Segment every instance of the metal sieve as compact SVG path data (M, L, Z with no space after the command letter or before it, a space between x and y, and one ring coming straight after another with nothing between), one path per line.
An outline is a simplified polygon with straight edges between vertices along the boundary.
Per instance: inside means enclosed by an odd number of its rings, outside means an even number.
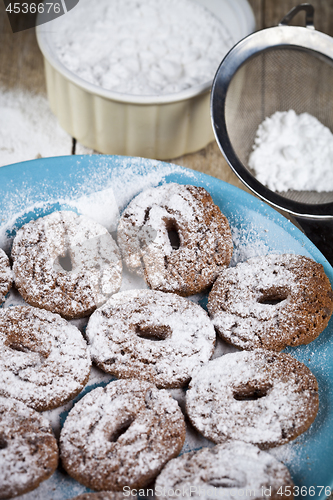
M211 111L213 127L218 144L229 165L246 186L268 203L291 214L307 235L333 265L333 192L297 191L276 192L269 189L258 181L248 166L248 159L251 152L258 126L267 117L278 111L287 111L292 108L297 114L307 112L315 117L333 132L333 38L314 29L314 7L307 3L294 7L282 20L278 26L261 30L246 37L231 49L222 62L217 72L213 83L211 101ZM293 17L302 9L306 15L305 27L288 25Z

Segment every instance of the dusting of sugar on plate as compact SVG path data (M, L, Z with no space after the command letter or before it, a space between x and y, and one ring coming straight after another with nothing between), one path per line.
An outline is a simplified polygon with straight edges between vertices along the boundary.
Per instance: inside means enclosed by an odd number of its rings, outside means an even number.
M48 184L42 179L37 179L33 187L30 182L22 183L20 190L5 193L2 203L6 208L6 214L3 214L0 229L0 247L9 253L12 238L15 232L15 227L19 228L33 217L42 216L55 210L73 210L78 212L82 210L93 220L103 225L111 232L115 229L119 215L131 199L148 187L155 186L164 181L165 176L183 171L181 166L163 163L158 161L139 158L114 157L112 162L115 168L111 171L107 157L94 156L83 158L79 157L73 157L73 162L80 166L81 162L96 165L96 173L82 171L82 177L78 179L77 186L69 188L66 184L58 186L58 190L50 196ZM142 167L151 165L156 168L142 176Z
M0 247L9 249L12 237L10 234L17 220L24 222L29 211L35 213L38 208L41 214L53 207L76 209L85 200L93 207L90 216L100 223L99 217L103 216L102 207L114 207L113 203L108 204L108 189L112 186L117 205L120 212L137 193L150 186L155 186L165 181L166 176L176 174L182 183L184 169L175 165L173 166L150 160L119 158L114 157L109 163L105 157L92 156L83 158L73 158L75 164L82 167L82 184L80 177L78 186L75 179L66 186L57 185L57 191L50 197L47 192L48 184L37 178L34 188L28 181L20 191L4 193L6 211L2 215L2 224L0 228ZM234 265L238 262L257 255L262 255L275 250L292 253L303 251L305 255L311 255L296 233L295 238L276 223L274 218L264 212L261 207L257 208L258 201L253 198L253 208L258 211L253 215L234 204L233 199L223 199L223 185L220 189L221 197L216 197L225 206L232 228L234 243ZM58 471L36 490L20 498L20 500L44 500L52 494L52 500L63 500L85 492L86 488ZM307 446L307 434L287 445L271 450L283 461L295 471L304 473L304 456L311 445ZM198 435L189 428L182 452L212 444ZM325 381L327 377L327 365L329 358L329 343L319 363L309 364L304 360L320 380L320 373ZM146 284L138 277L134 278L130 273L125 273L121 290L136 288L146 288ZM87 388L108 382L108 378L98 371L91 374ZM4 307L25 302L11 291ZM58 415L48 416L56 427L69 409L63 408ZM189 184L198 182L197 173L186 170L185 181ZM297 352L304 352L307 359L316 359L312 344ZM207 177L203 185L209 191L214 191L214 181ZM214 356L223 354L229 346L219 343ZM201 294L189 299L204 305L205 299ZM73 321L82 332L85 327L85 320ZM88 161L96 170L92 174L85 171ZM96 201L95 192L101 192L101 206ZM142 169L145 165L153 167L143 176ZM172 394L181 403L183 394ZM325 419L319 410L319 425ZM314 430L310 429L311 435L316 432L317 425L315 420ZM39 189L42 194L35 196ZM113 223L110 217L109 222L111 227ZM326 389L324 386L322 398ZM319 380L320 387L323 381Z

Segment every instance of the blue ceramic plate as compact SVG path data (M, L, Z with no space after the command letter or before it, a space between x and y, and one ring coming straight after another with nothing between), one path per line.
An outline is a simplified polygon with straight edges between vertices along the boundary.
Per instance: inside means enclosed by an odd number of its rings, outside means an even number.
M73 156L37 160L0 168L0 246L8 251L16 229L29 220L46 214L57 209L73 209L90 216L108 227L111 232L115 229L117 216L132 197L147 187L165 182L187 183L205 187L227 217L231 225L235 247L233 264L253 256L271 253L294 253L309 256L324 266L326 273L333 283L333 269L312 243L293 225L277 212L254 197L237 188L209 176L173 165L155 161L136 158L104 156ZM320 337L309 345L287 350L294 356L308 366L318 379L320 391L320 410L314 423L308 431L293 442L271 452L287 465L298 488L299 498L325 498L333 487L333 350L331 343L333 324L332 320ZM25 495L21 499L43 499L65 500L87 490L70 479L57 474L32 493Z

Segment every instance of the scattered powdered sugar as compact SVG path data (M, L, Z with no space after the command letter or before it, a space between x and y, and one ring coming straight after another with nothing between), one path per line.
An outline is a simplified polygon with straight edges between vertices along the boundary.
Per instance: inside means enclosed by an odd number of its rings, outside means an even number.
M73 399L64 405L53 409L44 411L43 413L50 423L53 431L57 439L59 438L60 432L65 419L70 411L78 400L80 400L83 396L85 394L97 387L106 385L116 378L104 372L92 364L90 372L89 379L86 385L83 389L82 392ZM70 323L71 324L75 323L75 320L71 320ZM40 500L44 500L42 496Z
M233 253L230 265L232 267L239 263L260 255L268 255L270 246L262 238L258 238L258 227L247 223L244 225L240 219L237 226L231 225L232 238L233 242Z
M37 489L20 496L15 500L64 500L71 499L79 495L87 493L86 487L71 478L68 474L64 474L61 469L57 469L51 477L47 480L42 482ZM117 500L114 497L113 500Z
M182 449L181 454L189 452L189 451L201 449L203 447L207 447L209 448L215 446L213 442L207 439L194 428L187 418L186 425L186 435L184 444ZM186 394L187 388L169 389L168 390L172 396L178 403L184 415L186 415ZM216 348L214 354L214 356L216 352Z
M292 461L294 462L297 457L298 448L298 444L295 440L294 442L285 444L274 448L271 448L268 452L281 462L287 464L291 463Z
M210 81L223 57L235 42L223 22L202 6L189 0L103 0L99 0L98 5L87 0L81 0L79 5L56 23L57 30L53 35L53 41L58 58L68 69L83 79L100 87L122 93L136 95L152 95L171 94ZM89 30L86 29L86 18L89 18Z
M5 90L0 89L0 166L16 163L41 157L51 157L71 154L72 146L72 138L59 125L56 118L52 113L46 98L41 95L37 95L17 89Z
M132 198L142 191L152 186L156 186L165 180L166 175L182 173L182 167L174 164L168 164L153 160L148 160L140 158L112 157L112 170L110 170L110 160L106 157L93 156L84 159L84 165L91 163L93 167L86 172L83 167L76 187L69 184L58 185L54 194L50 195L48 183L42 179L35 179L33 187L31 182L21 185L18 190L10 189L4 196L2 203L6 208L6 212L2 214L2 219L0 229L0 247L9 253L13 234L17 229L30 220L27 215L36 214L40 217L50 212L50 208L57 207L52 210L69 209L83 211L89 218L102 225L110 232L114 231L119 215ZM80 157L71 156L72 160L80 168L82 161ZM146 165L153 168L142 174ZM191 171L186 174L191 177Z
M12 285L13 279L13 275L8 257L7 256L4 251L0 247L0 306L4 301L6 295L10 289Z
M120 215L119 212L119 207L115 197L114 189L113 187L109 187L101 191L91 193L69 202L72 206L76 208L80 214L90 218L93 217L94 220L106 228L110 232L116 231L117 226Z
M321 192L333 190L333 135L329 128L325 127L318 119L308 113L296 114L294 110L280 112L276 111L272 116L268 117L259 125L256 135L252 153L250 155L248 164L259 181L274 191L284 192L290 190L316 191Z

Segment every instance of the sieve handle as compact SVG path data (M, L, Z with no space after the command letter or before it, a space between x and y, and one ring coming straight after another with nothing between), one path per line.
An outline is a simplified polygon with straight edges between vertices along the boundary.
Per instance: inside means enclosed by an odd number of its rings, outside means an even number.
M306 235L316 246L326 258L333 267L333 219L315 219L300 217L294 217L294 218L304 231Z
M280 22L279 25L289 25L290 22L293 18L299 11L304 10L306 14L306 18L305 23L307 28L314 29L314 7L309 3L303 3L296 6L287 13Z

